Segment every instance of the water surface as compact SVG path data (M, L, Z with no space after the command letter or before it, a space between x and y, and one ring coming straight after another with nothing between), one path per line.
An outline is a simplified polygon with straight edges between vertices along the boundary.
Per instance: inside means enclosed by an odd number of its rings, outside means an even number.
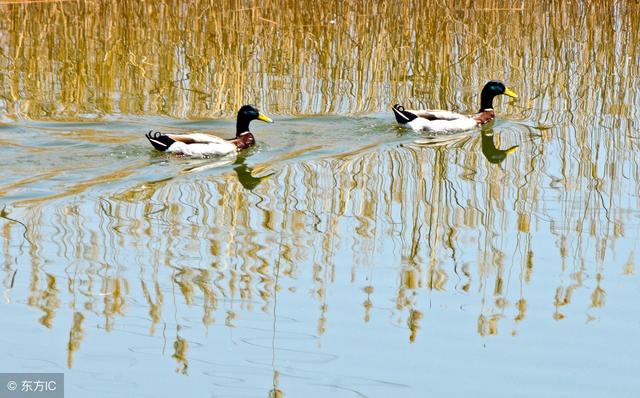
M305 5L282 0L259 3L67 2L0 5L0 230L1 242L0 372L65 372L68 397L146 396L295 397L299 396L634 397L638 389L639 282L636 267L640 229L638 148L640 126L639 5L633 1L608 4L501 2L341 2ZM233 159L185 159L157 153L143 138L146 131L215 131L228 138L234 130L233 112L245 102L254 102L277 123L251 125L260 144ZM522 98L496 100L497 120L482 131L436 139L398 128L389 109L393 103L474 112L483 82L493 78L505 80Z

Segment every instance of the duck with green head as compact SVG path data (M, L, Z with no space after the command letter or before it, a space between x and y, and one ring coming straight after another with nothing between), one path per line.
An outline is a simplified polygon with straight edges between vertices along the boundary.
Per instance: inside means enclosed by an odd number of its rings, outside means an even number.
M495 113L493 107L493 99L499 95L506 95L513 98L518 98L517 94L505 86L502 82L492 80L487 83L482 90L481 95L481 104L480 109L476 114L470 115L465 115L445 110L408 110L399 104L393 105L393 110L396 120L400 125L411 128L417 131L442 132L456 132L468 130L484 125L495 118Z
M255 139L249 128L250 121L259 120L269 123L274 123L271 119L263 114L253 105L243 105L237 113L236 134L235 138L227 140L210 134L201 133L183 134L166 134L159 132L150 131L145 135L154 148L160 151L191 157L218 157L236 153L255 144Z

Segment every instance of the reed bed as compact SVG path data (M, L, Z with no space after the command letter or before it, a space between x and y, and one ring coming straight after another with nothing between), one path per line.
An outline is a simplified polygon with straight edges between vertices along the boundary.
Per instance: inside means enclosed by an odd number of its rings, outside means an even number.
M116 113L196 118L233 114L241 104L250 102L278 114L353 113L387 110L395 101L421 106L454 108L466 111L476 110L478 87L493 78L508 80L524 99L516 114L546 125L562 122L569 113L609 113L629 115L638 97L639 3L617 1L612 3L495 1L470 2L450 1L333 1L320 3L288 1L239 2L235 0L178 2L113 1L88 1L0 4L0 71L0 94L8 117L51 118L99 117Z

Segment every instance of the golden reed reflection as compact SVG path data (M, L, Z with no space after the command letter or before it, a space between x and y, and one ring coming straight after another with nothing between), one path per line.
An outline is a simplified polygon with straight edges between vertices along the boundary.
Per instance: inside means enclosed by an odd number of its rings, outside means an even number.
M272 176L248 187L234 168L217 178L167 179L144 184L96 201L60 197L53 217L44 217L40 208L14 208L15 215L5 211L2 228L7 258L17 254L23 231L35 245L24 254L32 261L29 305L42 310L41 323L50 328L65 296L74 297L74 318L69 338L69 367L83 337L83 321L89 316L100 318L105 331L111 331L134 301L145 306L151 336L159 333L158 326L173 322L167 311L166 290L170 287L174 296L172 308L197 308L203 326L221 323L232 328L245 311L270 311L276 292L284 296L307 282L300 278L310 278L312 297L316 300L317 336L329 329L328 314L332 311L326 294L350 263L349 282L363 288L366 298L361 307L365 323L377 316L371 312L374 298L382 303L371 277L384 253L393 253L391 266L397 273L392 313L394 321L408 329L408 341L416 341L429 318L420 292L429 291L431 299L457 291L478 296L477 331L482 336L496 335L503 326L515 332L526 322L527 291L536 267L533 226L553 216L537 209L539 193L527 182L542 178L536 160L512 155L499 166L485 159L481 143L486 138L478 132L460 148L403 146L289 164L274 170ZM547 223L550 234L558 236L559 271L569 270L570 286L561 279L553 297L555 320L565 319L575 291L585 288L581 280L590 276L598 282L592 289L590 312L605 305L605 252L614 250L618 239L624 237L624 213L596 207L584 211L559 213L563 219ZM177 317L172 356L178 363L177 372L188 373L188 340L181 335L182 322ZM67 263L65 276L49 275L42 264ZM535 152L539 142L521 141L522 152ZM589 233L576 234L574 227L582 222L592 226ZM501 139L510 147L516 135L502 134ZM276 265L281 270L280 283L273 278ZM623 267L626 271L634 261L631 253ZM61 292L60 279L65 280L67 294ZM377 282L386 286L394 280L386 278ZM285 279L294 289L281 289ZM6 220L20 218L24 226ZM514 237L504 240L505 230ZM527 215L520 209L532 209Z

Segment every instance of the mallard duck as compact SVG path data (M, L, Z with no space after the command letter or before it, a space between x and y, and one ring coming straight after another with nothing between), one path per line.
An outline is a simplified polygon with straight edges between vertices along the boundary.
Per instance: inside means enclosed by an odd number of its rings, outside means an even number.
M479 112L473 115L466 115L444 110L408 110L398 104L393 106L394 115L398 123L417 131L446 132L455 132L467 130L480 126L494 119L495 115L493 107L493 100L495 96L503 94L513 98L518 98L517 94L508 88L500 81L489 81L482 90L481 95L481 106Z
M193 157L216 157L234 154L241 150L249 147L255 145L255 139L249 129L249 125L252 120L260 120L269 123L273 123L272 119L259 112L255 106L249 105L243 105L237 113L236 136L234 139L227 140L213 135L201 133L185 134L166 134L159 132L150 131L145 135L154 148L160 151Z

